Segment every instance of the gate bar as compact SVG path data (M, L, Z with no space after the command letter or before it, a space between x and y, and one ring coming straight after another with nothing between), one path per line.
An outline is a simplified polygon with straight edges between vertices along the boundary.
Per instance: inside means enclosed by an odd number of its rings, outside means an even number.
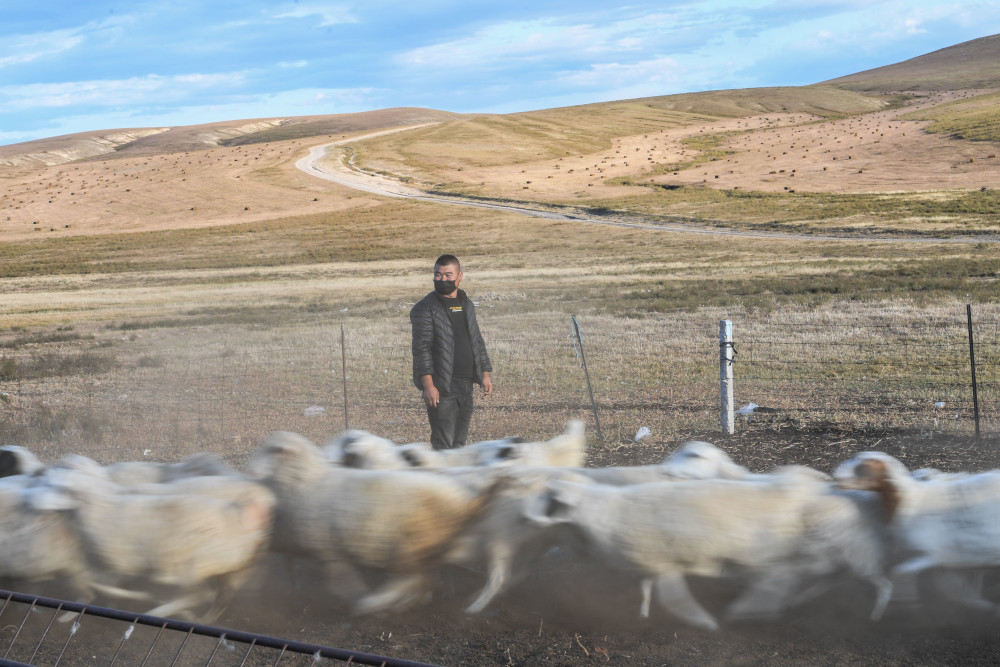
M391 667L442 667L434 664L358 652L322 645L282 639L274 637L165 618L45 597L0 590L0 598L20 603L51 608L62 606L63 611L84 612L88 615L116 620L217 638L224 634L227 640L310 655L325 657L358 664Z

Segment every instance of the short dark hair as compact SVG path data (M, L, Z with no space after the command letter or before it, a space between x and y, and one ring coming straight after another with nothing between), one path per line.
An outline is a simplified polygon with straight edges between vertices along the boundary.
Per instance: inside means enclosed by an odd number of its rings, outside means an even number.
M453 265L457 266L459 271L461 272L461 264L458 258L452 254L444 254L439 256L435 262L435 267L440 266L446 266Z

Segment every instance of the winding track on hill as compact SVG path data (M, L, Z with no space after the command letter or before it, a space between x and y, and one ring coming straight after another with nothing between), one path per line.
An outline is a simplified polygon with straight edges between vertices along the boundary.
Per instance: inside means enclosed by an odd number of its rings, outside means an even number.
M437 123L424 124L381 131L310 147L309 155L296 161L295 166L306 174L358 190L378 195L443 204L500 210L538 218L668 232L737 237L835 241L937 243L1000 243L1000 237L937 238L888 236L871 237L803 234L799 233L758 232L677 224L667 224L645 221L637 217L593 217L581 214L570 214L518 205L429 194L377 173L365 170L354 164L353 150L348 160L336 164L333 171L319 164L332 146L344 146L367 139L429 126Z

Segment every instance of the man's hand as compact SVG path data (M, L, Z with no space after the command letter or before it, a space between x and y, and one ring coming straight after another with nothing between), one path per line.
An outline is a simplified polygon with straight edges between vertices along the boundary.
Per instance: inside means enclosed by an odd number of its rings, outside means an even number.
M488 398L492 395L493 391L493 384L490 375L489 371L483 371L483 376L482 385L483 383L484 396Z
M432 375L426 375L422 377L423 385L423 391L422 393L425 403L428 407L437 408L440 398L439 390L434 386Z

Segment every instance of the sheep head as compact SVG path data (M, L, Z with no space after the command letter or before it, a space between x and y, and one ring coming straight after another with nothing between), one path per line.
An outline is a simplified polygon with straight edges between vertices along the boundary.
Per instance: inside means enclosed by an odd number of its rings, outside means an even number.
M834 474L834 478L839 488L871 491L881 495L883 509L886 519L891 519L898 509L901 499L899 486L902 480L910 479L909 473L900 475L900 469L905 473L905 468L898 460L879 452L863 452L838 467Z
M666 474L679 479L743 479L749 476L750 472L745 468L735 463L726 452L711 443L700 441L690 441L683 444L672 454L665 459L661 464Z
M310 440L298 434L284 431L279 431L270 434L266 437L260 449L251 460L248 469L251 475L262 481L284 487L298 485L322 476L329 464L323 457L321 450Z
M13 445L7 445L0 448L0 477L5 477L15 475L30 475L42 469L43 465L35 455L24 447Z

